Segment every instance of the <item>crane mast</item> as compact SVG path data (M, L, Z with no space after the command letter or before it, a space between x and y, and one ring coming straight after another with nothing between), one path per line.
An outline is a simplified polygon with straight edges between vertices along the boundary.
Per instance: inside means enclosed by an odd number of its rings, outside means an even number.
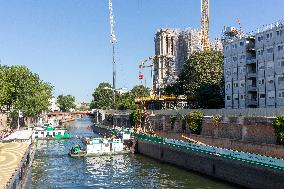
M114 17L113 13L112 0L109 0L109 17L110 21L111 37L112 51L112 55L113 71L113 100L115 105L115 97L116 81L116 69L115 52L115 43L117 42L115 32L115 24Z
M201 0L201 43L204 51L205 50L210 50L209 32L210 14L210 0Z

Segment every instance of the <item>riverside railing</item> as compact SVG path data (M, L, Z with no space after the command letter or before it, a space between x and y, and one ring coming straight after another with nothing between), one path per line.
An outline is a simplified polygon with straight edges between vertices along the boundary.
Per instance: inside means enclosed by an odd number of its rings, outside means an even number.
M212 155L219 156L229 159L241 161L245 163L248 163L260 166L272 168L284 171L284 160L282 159L265 156L245 152L241 152L227 149L223 148L206 145L195 144L178 140L164 138L152 136L144 134L135 134L137 138L149 141L168 145L185 150L188 150L200 153L203 153Z

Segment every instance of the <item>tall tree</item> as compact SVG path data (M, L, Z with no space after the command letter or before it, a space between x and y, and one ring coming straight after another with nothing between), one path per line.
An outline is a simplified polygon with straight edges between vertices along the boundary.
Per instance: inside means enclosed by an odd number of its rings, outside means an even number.
M109 109L113 108L113 95L112 86L108 83L102 82L104 83L100 83L98 87L97 87L92 95L93 97L93 99L91 103L91 108L94 109Z
M165 88L165 94L186 95L192 102L193 108L218 108L223 106L224 102L223 62L223 54L218 51L204 51L202 52L195 52L190 56L188 60L184 65L184 67L178 78L178 80L173 84Z
M0 110L10 112L13 117L17 117L17 113L19 109L24 110L25 117L34 117L38 115L44 111L48 110L49 104L49 100L51 97L53 88L50 84L45 82L41 80L37 74L31 72L27 67L23 66L10 66L0 65Z
M61 95L60 94L57 98L57 102L61 111L63 112L67 112L71 110L69 109L74 109L76 107L75 102L75 97L71 95L65 95L67 96Z
M134 95L130 92L125 92L127 93L121 94L119 95L116 106L117 106L117 109L121 110L125 110L129 109L134 110L137 108L137 104L136 106L135 101Z
M141 85L137 85L133 87L131 91L132 95L135 97L133 98L146 97L150 95L150 93L149 88L144 87L146 86Z

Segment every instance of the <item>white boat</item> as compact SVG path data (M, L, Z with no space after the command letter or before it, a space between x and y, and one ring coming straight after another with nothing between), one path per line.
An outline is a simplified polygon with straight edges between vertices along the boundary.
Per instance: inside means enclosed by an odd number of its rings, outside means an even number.
M115 139L97 138L93 138L91 139L87 139L85 140L87 156L100 155L109 155L127 153L129 152L129 150L125 150L125 148L122 140L114 138Z
M51 125L46 125L43 127L37 127L33 128L33 138L42 139L54 138L57 139L70 138L70 134L64 129L58 129L54 127Z

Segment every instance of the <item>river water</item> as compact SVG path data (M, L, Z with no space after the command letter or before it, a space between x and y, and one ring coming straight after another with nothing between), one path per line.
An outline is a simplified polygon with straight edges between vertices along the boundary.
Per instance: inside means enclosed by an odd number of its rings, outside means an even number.
M150 159L140 155L136 155L131 154L111 156L89 157L78 159L72 159L67 154L72 145L80 143L80 139L73 139L71 140L47 141L39 141L37 150L33 164L32 173L32 188L38 189L45 188L98 188L173 188L197 188L218 189L237 188L234 186L215 180L169 165ZM87 118L79 119L72 123L67 127L69 132L73 135L82 136L87 136L94 135L91 128L92 121Z

